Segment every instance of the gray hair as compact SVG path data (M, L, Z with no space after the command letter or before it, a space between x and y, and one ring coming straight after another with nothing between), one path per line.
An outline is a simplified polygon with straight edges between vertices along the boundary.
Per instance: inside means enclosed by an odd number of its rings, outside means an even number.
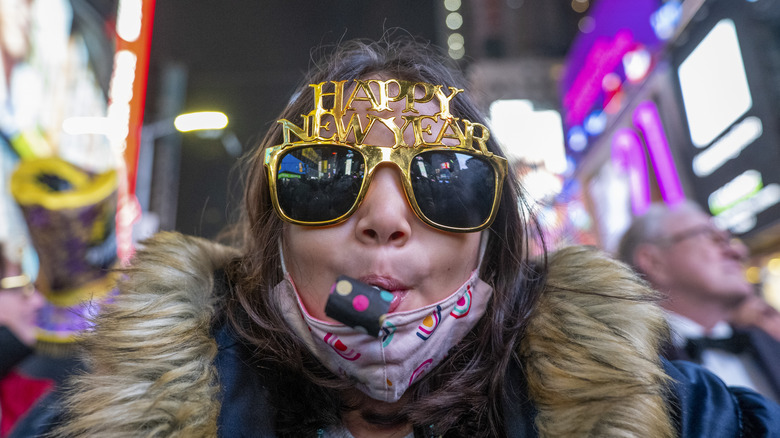
M672 206L659 202L651 204L647 211L641 215L634 218L631 224L621 238L618 246L617 255L619 259L637 269L634 259L635 252L640 245L647 243L659 243L659 241L666 237L664 232L668 218L674 214L678 214L681 212L703 212L702 208L694 202L686 199L678 204Z

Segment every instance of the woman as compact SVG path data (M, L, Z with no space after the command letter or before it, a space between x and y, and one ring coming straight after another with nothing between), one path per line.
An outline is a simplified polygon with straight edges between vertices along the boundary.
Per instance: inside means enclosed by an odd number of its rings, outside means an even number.
M778 408L750 392L729 389L697 368L676 368L658 359L657 346L666 332L652 293L630 271L590 248L571 248L534 267L528 256L534 224L517 204L521 194L501 152L463 88L463 80L430 49L406 40L393 43L346 42L315 67L249 160L240 251L168 232L147 242L125 274L120 297L98 318L96 331L85 338L93 372L77 380L65 403L68 412L59 420L61 436L353 436L357 437L504 436L715 436L749 430L771 430ZM344 323L375 302L351 301L355 308L340 315L327 310L343 291L334 283L343 274L384 290L389 302L379 332L354 329ZM707 406L719 422L692 398L714 394Z

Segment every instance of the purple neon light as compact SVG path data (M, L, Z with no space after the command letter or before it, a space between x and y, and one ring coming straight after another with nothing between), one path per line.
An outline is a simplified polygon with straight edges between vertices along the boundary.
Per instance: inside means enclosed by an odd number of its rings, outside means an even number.
M665 2L661 0L598 0L592 2L588 15L595 23L595 29L588 33L579 33L574 40L569 51L566 56L564 72L562 76L561 85L562 96L566 94L582 71L589 68L590 53L596 41L607 37L611 39L622 29L630 29L635 41L647 47L652 54L661 44L653 29L650 18Z
M685 199L677 171L669 149L668 143L656 105L651 101L645 101L640 103L634 111L633 119L634 125L643 133L662 197L666 204L673 205Z
M566 120L569 126L581 124L592 107L595 100L603 92L602 83L605 76L616 69L621 63L624 55L636 47L636 43L630 30L624 29L617 32L614 38L602 37L596 41L588 55L584 68L579 73L570 89L565 94L563 104L566 109Z
M641 215L648 209L651 202L651 197L649 185L649 179L646 161L640 138L636 132L629 128L622 128L616 132L613 138L611 152L612 161L615 166L628 174L630 196L633 215Z

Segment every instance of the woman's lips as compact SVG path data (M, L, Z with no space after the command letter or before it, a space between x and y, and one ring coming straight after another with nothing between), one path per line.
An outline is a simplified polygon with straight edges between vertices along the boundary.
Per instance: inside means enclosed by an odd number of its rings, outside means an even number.
M388 313L392 313L398 309L402 302L408 294L408 289L403 291L398 291L392 292L393 296L393 300L392 300L388 309Z
M388 276L369 275L361 277L359 280L366 283L392 293L393 297L388 310L388 314L396 311L408 294L410 287L405 284L401 281Z

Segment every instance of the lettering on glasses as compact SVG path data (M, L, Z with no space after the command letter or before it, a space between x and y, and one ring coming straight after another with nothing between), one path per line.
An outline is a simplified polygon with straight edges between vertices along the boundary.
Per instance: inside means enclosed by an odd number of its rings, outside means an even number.
M326 143L361 146L371 129L387 129L394 135L394 147L418 147L445 146L443 139L455 139L459 148L470 148L488 156L492 155L487 149L486 143L490 134L486 125L455 117L450 112L450 101L464 90L452 87L446 90L440 85L391 79L392 80L354 80L354 86L349 92L345 86L348 81L328 81L310 85L314 90L314 109L307 114L303 114L303 124L299 126L286 119L279 120L283 130L283 142L280 146L293 145L297 143ZM394 112L389 103L403 101L405 105L400 115L402 123L395 122L398 115L383 117L369 113L365 127L352 104L365 101L373 112ZM434 98L439 102L439 111L432 115L420 115L415 105L432 101ZM414 132L414 144L407 144L403 134L410 126ZM418 90L423 92L421 96L416 96ZM436 129L439 120L444 122Z

